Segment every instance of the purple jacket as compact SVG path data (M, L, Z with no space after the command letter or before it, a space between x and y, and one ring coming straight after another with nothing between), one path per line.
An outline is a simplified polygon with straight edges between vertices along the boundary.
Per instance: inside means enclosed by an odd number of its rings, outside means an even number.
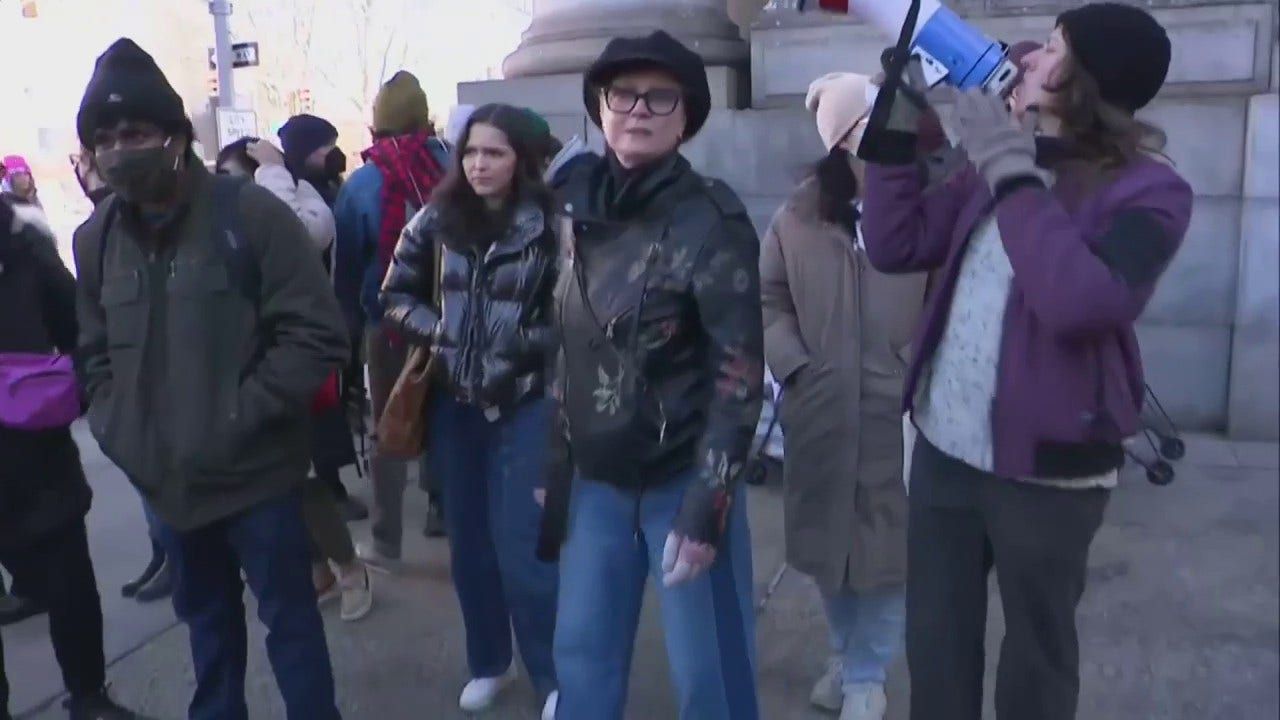
M1051 190L1025 182L995 203L986 183L969 164L944 183L926 190L918 165L869 165L865 190L863 225L868 258L884 272L910 272L939 269L913 342L914 351L904 391L904 410L911 410L922 369L935 353L947 322L961 262L972 233L993 211L1014 275L1005 314L996 393L992 407L995 474L1006 477L1078 477L1101 473L1119 466L1123 460L1121 441L1137 432L1145 382L1134 325L1154 291L1155 283L1182 242L1192 211L1192 189L1172 168L1145 156L1089 186L1062 178Z

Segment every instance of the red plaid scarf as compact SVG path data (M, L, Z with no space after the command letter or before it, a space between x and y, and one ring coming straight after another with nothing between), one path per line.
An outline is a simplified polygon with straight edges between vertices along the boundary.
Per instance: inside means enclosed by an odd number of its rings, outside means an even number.
M383 272L388 268L401 232L409 219L409 209L420 209L429 201L432 193L444 176L445 170L431 153L428 141L434 137L434 130L427 129L418 132L379 140L363 153L365 160L374 164L382 174L383 182L381 196L381 225L377 248L377 259Z

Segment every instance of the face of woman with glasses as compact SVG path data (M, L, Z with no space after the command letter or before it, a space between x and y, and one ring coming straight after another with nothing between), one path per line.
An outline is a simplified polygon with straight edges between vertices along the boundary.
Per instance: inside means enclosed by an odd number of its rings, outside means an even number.
M686 117L682 88L675 78L663 70L633 70L619 75L602 91L601 114L602 128L607 143L625 168L635 168L659 159L674 151L679 145L686 126Z

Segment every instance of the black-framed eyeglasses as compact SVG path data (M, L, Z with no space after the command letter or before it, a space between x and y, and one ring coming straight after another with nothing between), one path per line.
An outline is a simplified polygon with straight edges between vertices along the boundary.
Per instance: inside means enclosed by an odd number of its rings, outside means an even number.
M605 101L608 108L614 112L624 114L631 113L642 99L651 114L658 116L667 116L672 114L679 105L682 98L682 91L674 88L656 88L641 92L632 89L614 86L604 88Z

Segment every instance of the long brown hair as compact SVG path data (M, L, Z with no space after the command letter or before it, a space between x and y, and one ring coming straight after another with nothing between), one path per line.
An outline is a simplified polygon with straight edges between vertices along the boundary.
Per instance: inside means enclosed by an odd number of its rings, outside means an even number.
M523 199L532 200L548 215L552 202L552 196L542 178L546 150L545 133L539 129L525 110L510 105L494 103L480 106L469 117L454 151L450 171L432 195L432 204L439 208L443 227L458 234L458 240L473 242L484 235L501 231L510 220L516 203ZM505 211L497 214L490 212L466 179L463 160L472 128L477 124L491 125L504 133L518 160L512 188Z
M1143 154L1162 155L1167 139L1162 130L1103 99L1097 80L1077 62L1070 51L1063 59L1061 79L1053 86L1045 88L1055 95L1055 106L1052 111L1062 124L1062 137L1072 142L1073 154L1104 172L1127 164Z

